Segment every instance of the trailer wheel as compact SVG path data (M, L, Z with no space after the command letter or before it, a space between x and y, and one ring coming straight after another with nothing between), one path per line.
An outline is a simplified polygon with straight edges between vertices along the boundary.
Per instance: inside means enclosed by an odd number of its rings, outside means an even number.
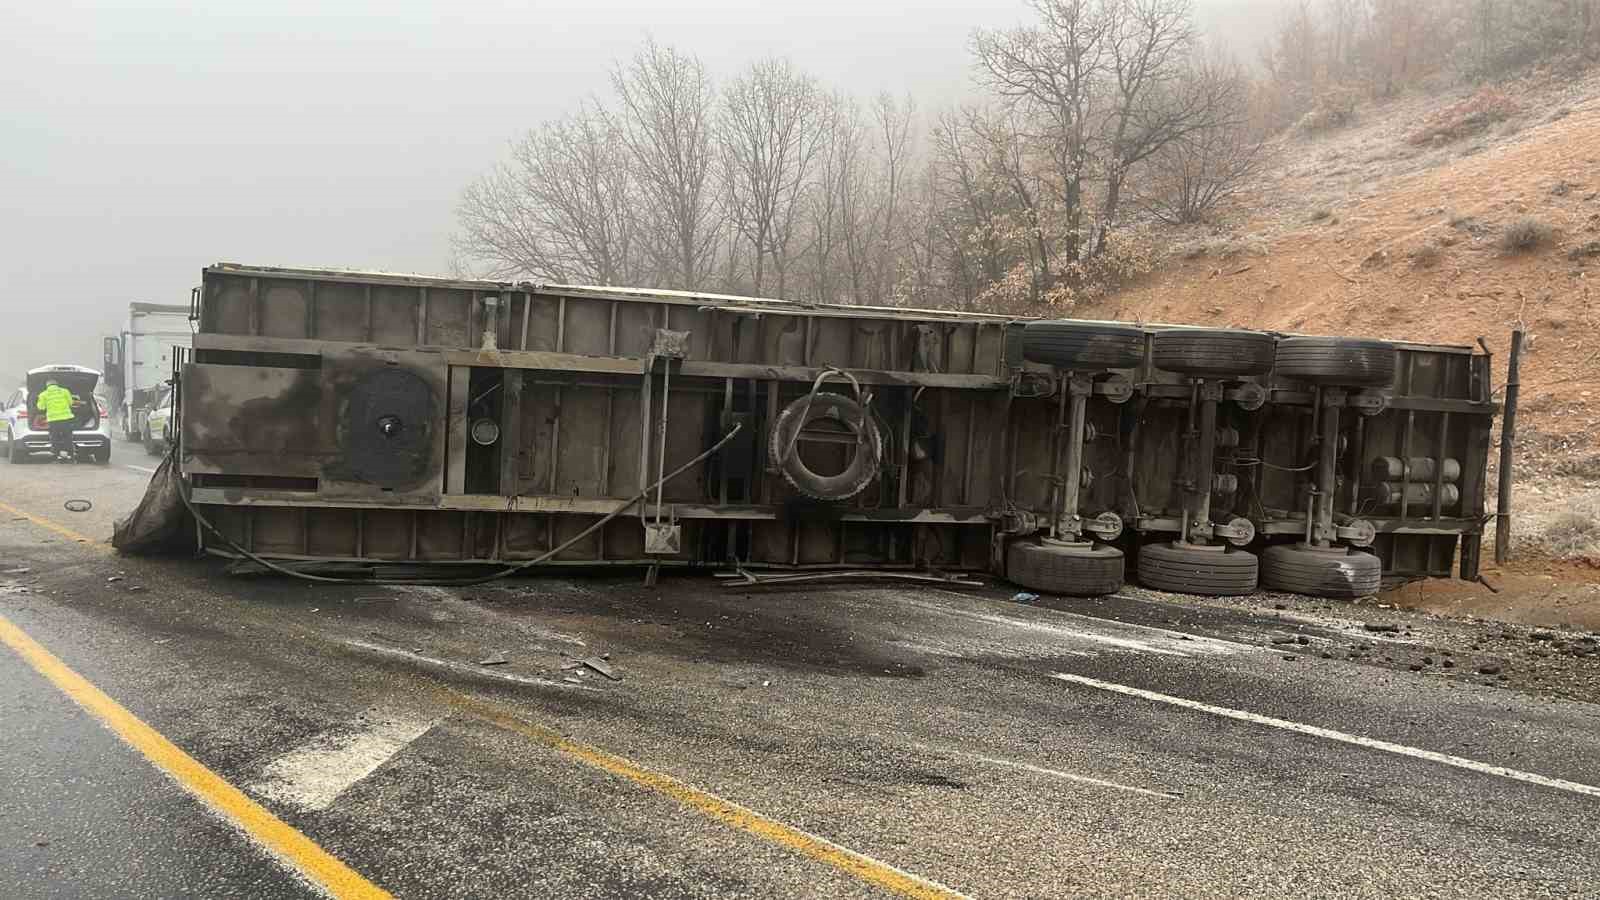
M1239 596L1255 592L1258 580L1258 561L1254 554L1221 546L1204 546L1172 542L1146 545L1139 550L1137 565L1139 582L1147 588L1174 593L1214 596Z
M1027 322L1023 332L1024 356L1027 360L1073 370L1093 370L1136 367L1143 360L1145 333L1139 328L1131 326L1061 320L1055 321Z
M779 414L772 431L768 449L770 460L795 490L814 499L832 501L848 499L861 492L879 474L883 453L881 432L873 416L865 414L861 405L854 400L839 394L818 393L800 398L790 404ZM834 475L819 475L806 465L795 443L795 436L808 425L821 419L831 419L845 426L858 439L855 452L842 472Z
M1276 374L1295 380L1324 385L1376 387L1387 387L1393 383L1395 371L1395 347L1385 341L1323 337L1291 337L1278 340L1275 369Z
M1192 376L1224 378L1264 374L1272 369L1274 361L1275 338L1267 333L1230 329L1171 329L1156 331L1152 337L1154 366L1159 369Z
M1117 548L1105 545L1077 544L1040 544L1024 539L1012 543L1007 551L1006 578L1017 584L1037 591L1070 596L1100 596L1116 592L1123 585L1125 564L1124 554Z
M1337 547L1322 548L1298 543L1275 545L1267 548L1262 554L1262 584L1271 589L1326 598L1355 599L1375 595L1381 587L1382 561L1374 554Z

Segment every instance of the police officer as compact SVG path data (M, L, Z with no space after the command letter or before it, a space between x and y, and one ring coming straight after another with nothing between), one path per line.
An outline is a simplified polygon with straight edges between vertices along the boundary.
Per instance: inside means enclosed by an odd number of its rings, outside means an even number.
M36 399L36 408L45 415L51 442L51 448L58 462L73 462L75 449L73 439L77 416L74 407L83 404L81 400L52 378Z

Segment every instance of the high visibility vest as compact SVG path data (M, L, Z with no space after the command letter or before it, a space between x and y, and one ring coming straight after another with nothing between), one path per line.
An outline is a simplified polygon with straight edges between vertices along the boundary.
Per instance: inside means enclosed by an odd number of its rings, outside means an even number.
M52 423L74 419L73 405L74 397L70 391L58 385L50 385L38 395L37 405L45 414L47 422Z

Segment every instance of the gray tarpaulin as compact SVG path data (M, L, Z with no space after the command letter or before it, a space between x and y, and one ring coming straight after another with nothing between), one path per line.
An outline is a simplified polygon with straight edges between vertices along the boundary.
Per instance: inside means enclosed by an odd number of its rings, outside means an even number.
M116 549L126 554L141 555L188 550L195 548L194 524L181 496L181 481L170 456L163 460L151 479L143 498L128 516L115 522L112 543Z

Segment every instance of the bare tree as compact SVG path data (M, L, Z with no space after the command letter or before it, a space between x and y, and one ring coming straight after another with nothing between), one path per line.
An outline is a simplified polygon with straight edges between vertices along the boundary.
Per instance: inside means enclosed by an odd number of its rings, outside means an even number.
M870 296L863 298L872 303L883 303L891 293L902 250L901 210L911 147L915 104L909 96L899 100L884 91L878 95L873 107L874 125L879 143L879 168L873 181L876 186L875 213L872 217L875 249L870 261ZM858 299L862 290L858 283L856 288Z
M973 308L980 293L1003 277L1011 265L1005 251L1007 205L1003 192L987 167L987 149L966 128L968 118L953 110L939 116L932 137L934 155L930 194L937 206L932 219L949 254L948 273L963 308Z
M846 95L836 93L825 96L821 105L819 120L820 147L817 156L813 191L809 201L811 242L811 297L819 302L837 302L840 284L845 280L840 271L847 248L847 237L851 228L850 219L860 184L859 172L864 151L864 128L858 103Z
M765 290L766 263L770 259L777 278L777 296L784 297L802 196L821 141L822 100L814 81L783 59L770 59L755 63L725 86L719 134L732 223L753 252L754 289L759 294Z
M1345 78L1354 64L1358 38L1367 12L1367 0L1324 0L1327 20L1326 79L1336 82Z
M1111 23L1107 57L1114 87L1100 135L1106 186L1093 253L1103 249L1107 232L1117 220L1122 192L1131 169L1169 144L1197 131L1218 126L1227 111L1221 99L1205 85L1189 83L1187 62L1196 48L1197 36L1190 0L1109 0L1104 5Z
M1055 230L1062 244L1055 254L1065 266L1104 251L1107 231L1116 224L1125 184L1131 169L1173 141L1216 123L1220 114L1214 96L1184 83L1186 66L1197 41L1190 0L1034 0L1040 24L1005 32L979 32L974 45L985 80L1022 116L1033 146L1050 160L1061 222ZM1100 198L1098 214L1091 217L1085 203L1091 178L1096 179Z
M1215 120L1164 145L1140 166L1133 181L1135 199L1144 211L1172 225L1199 222L1218 204L1233 197L1261 171L1266 159L1264 135L1253 131L1249 118L1249 78L1235 61L1218 53L1195 61L1185 79L1190 90L1211 96L1220 112Z
M509 160L465 189L456 211L463 230L456 238L456 252L488 277L531 277L545 280L590 282L609 285L637 283L644 274L634 210L636 202L627 153L605 116L587 104L573 115L542 125L512 144Z
M1062 255L1069 259L1078 257L1085 219L1084 196L1097 135L1090 114L1100 103L1115 18L1110 15L1119 0L1032 0L1041 22L1038 26L1001 31L978 31L973 42L982 78L999 96L1039 122L1036 135L1051 157L1064 221Z
M614 67L611 80L621 108L617 111L618 133L630 152L637 181L648 210L651 248L670 286L691 290L702 288L716 264L718 210L714 187L712 139L716 98L712 83L702 63L696 57L648 40L627 64Z

